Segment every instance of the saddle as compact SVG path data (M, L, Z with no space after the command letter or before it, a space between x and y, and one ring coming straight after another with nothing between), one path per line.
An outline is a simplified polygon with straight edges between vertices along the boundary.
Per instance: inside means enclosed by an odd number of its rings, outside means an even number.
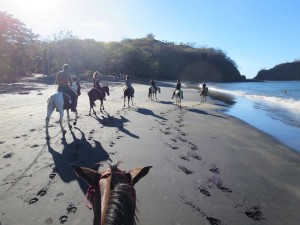
M64 109L70 109L72 104L72 100L71 96L63 92L64 105Z

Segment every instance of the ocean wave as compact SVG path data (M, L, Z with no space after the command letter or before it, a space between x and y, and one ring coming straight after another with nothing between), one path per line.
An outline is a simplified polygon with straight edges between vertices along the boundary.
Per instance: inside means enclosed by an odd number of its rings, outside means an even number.
M244 97L253 100L258 101L262 101L266 103L273 104L274 104L282 108L295 112L300 113L300 101L292 98L283 98L274 96L270 96L255 94L249 94L245 92L241 91L238 91L222 89L214 87L210 87L210 90L228 94L236 96Z

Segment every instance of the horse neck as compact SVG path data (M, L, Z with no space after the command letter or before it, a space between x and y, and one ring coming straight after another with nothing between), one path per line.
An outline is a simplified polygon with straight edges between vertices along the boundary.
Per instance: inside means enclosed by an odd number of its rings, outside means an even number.
M132 225L136 224L135 219L135 191L131 184L123 183L119 183L115 185L114 186L112 191L111 189L111 193L109 203L107 210L106 219L105 225Z

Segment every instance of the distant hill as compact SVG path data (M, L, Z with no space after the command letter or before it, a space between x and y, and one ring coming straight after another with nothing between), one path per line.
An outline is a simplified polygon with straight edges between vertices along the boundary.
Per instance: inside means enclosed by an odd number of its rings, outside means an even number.
M300 80L300 60L288 63L285 63L277 65L271 69L267 70L260 70L257 75L254 79L259 80L276 80L281 81L296 80Z

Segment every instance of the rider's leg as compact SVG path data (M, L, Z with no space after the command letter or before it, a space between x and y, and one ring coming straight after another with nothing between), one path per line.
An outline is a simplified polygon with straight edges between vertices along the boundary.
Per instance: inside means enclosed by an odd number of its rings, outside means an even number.
M177 90L174 90L172 98L173 99L175 95L175 91Z

